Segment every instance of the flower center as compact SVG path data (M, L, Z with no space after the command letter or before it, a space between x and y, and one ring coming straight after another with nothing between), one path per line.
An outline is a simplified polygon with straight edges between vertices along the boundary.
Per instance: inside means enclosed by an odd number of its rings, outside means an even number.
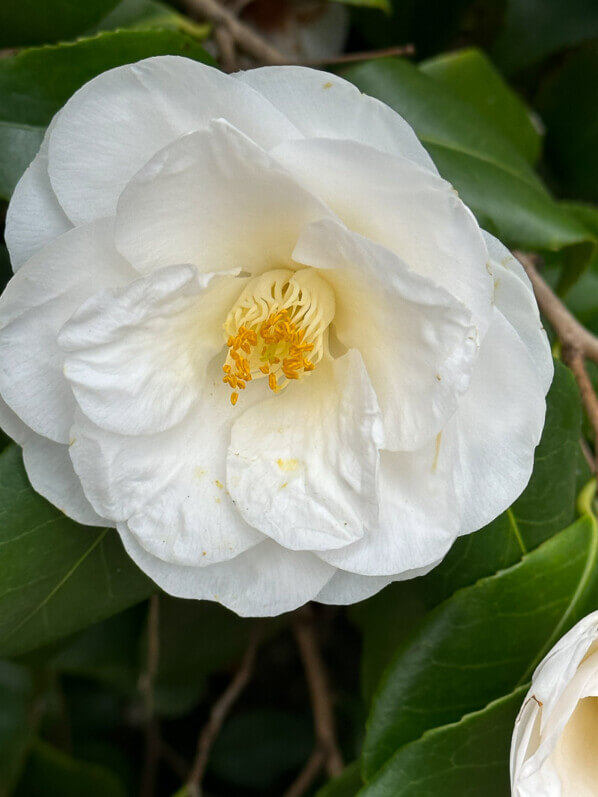
M244 390L248 381L267 376L270 389L278 393L290 382L313 370L322 358L327 344L326 332L334 314L335 304L332 288L312 269L307 268L294 272L288 269L272 270L249 281L227 317L224 327L228 351L223 368L224 374L223 381L232 388L231 403L236 405L239 395L238 390Z

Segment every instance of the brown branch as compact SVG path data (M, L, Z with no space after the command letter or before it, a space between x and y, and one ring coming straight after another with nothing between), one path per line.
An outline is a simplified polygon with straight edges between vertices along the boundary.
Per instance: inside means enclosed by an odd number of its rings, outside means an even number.
M536 267L533 257L515 251L516 256L522 264L531 282L541 311L553 327L561 345L563 361L569 366L576 380L585 409L595 434L595 450L592 469L595 474L597 472L598 440L598 397L591 382L586 366L586 359L598 363L598 339L577 320L541 276Z
M139 681L139 689L142 693L144 698L145 728L145 753L140 790L141 797L153 797L155 789L155 782L160 753L160 739L159 724L154 715L154 684L158 669L159 657L159 599L158 594L153 594L149 600L147 638L147 658L146 669Z
M311 754L303 769L299 775L288 790L284 793L284 797L301 797L306 792L320 772L325 762L325 757L324 753L320 748L316 747Z
M288 59L279 51L267 42L249 26L243 22L230 10L215 0L183 0L183 4L191 15L203 20L207 20L217 25L226 27L229 31L238 47L261 63L268 65L279 65L288 63Z
M217 25L214 30L214 39L219 51L220 60L220 64L225 72L231 73L237 71L237 62L235 48L235 41L229 29L222 25Z
M332 702L323 661L320 652L315 629L314 614L310 605L299 610L293 615L292 628L302 660L310 695L316 740L316 745L311 757L297 779L286 793L286 797L300 795L307 788L323 766L331 777L339 775L345 767L337 743Z
M415 54L415 48L413 44L406 44L375 50L355 52L342 54L335 57L331 56L326 58L305 60L301 63L306 66L316 67L323 66L328 64L332 65L343 64L394 56L411 56Z
M207 765L210 751L228 714L248 683L253 672L255 658L261 635L258 630L254 629L250 641L236 673L227 688L212 708L208 721L201 731L198 739L196 755L186 785L189 797L201 797L201 786Z

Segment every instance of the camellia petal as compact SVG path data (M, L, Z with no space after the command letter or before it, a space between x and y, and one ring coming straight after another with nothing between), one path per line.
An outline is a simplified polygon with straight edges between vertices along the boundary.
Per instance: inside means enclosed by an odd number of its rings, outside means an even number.
M282 140L300 135L286 117L255 91L214 68L181 57L163 56L116 68L99 75L76 92L61 111L49 141L49 172L52 185L64 210L73 223L80 224L114 213L119 195L133 175L159 150L185 133L205 129L212 119L225 118L263 146L269 147Z
M598 787L598 768L595 752L595 740L598 724L598 613L594 612L581 620L556 643L534 672L532 683L515 724L511 746L510 768L513 797L570 797L593 797Z
M334 326L340 342L361 352L382 409L385 432L385 448L414 450L433 439L456 409L459 397L467 388L477 353L476 333L469 310L436 284L412 271L393 253L332 221L324 221L307 226L299 241L292 257L298 262L322 269L321 273L334 288L336 299Z
M23 450L23 460L28 477L34 489L70 517L82 524L94 526L114 526L115 524L97 514L85 496L80 482L73 469L68 446L55 442L31 432L24 443Z
M301 228L310 221L332 215L322 203L298 185L284 169L245 136L226 122L218 121L210 124L207 130L182 137L158 153L130 182L119 201L116 223L116 242L119 249L138 270L147 272L163 266L190 262L202 271L237 269L252 273L283 266L288 263Z
M232 558L263 539L263 535L246 523L237 510L227 485L226 453L231 427L238 414L229 401L229 389L221 381L219 363L215 363L204 383L202 399L178 425L161 433L132 436L113 434L96 426L80 414L73 426L71 452L75 470L82 482L85 493L97 512L116 521L127 521L129 529L147 551L163 560L186 566L204 566ZM263 382L247 393L247 403L263 400L267 386Z
M227 461L228 486L237 508L247 522L290 550L319 550L344 546L361 537L366 524L377 517L376 487L379 449L383 442L382 422L377 400L358 351L349 351L346 355L332 362L323 363L299 385L288 385L282 396L276 396L245 411L233 426Z
M491 267L494 279L495 289L494 303L515 330L526 347L535 366L543 389L546 393L553 379L554 369L552 359L546 356L549 345L546 333L542 325L532 286L523 268L510 251L491 235L484 233L491 259Z
M494 320L484 340L469 389L460 402L458 410L443 431L442 442L454 452L452 461L446 461L446 473L452 474L460 507L462 535L481 528L510 506L523 490L531 475L535 449L540 439L545 417L544 393L539 381L537 369L521 339L499 311L495 310Z
M414 271L441 286L469 308L473 316L481 340L489 324L493 291L493 283L487 266L488 256L484 239L472 213L462 202L450 184L409 160L384 153L354 141L339 141L331 139L312 139L286 142L273 149L273 156L289 169L299 182L328 205L350 229L390 249Z
M117 291L102 291L84 303L61 330L58 342L67 354L63 369L79 405L92 422L112 432L133 435L159 432L178 424L198 400L203 389L209 362L223 346L222 326L231 305L246 282L227 275L199 275L192 266L175 266L160 270Z
M68 232L54 240L22 266L10 282L0 298L0 391L5 401L20 418L37 433L61 443L67 443L75 405L73 395L63 374L64 355L57 342L58 331L79 305L98 289L126 284L134 273L114 249L110 237L111 225L109 221L101 221Z
M265 540L251 549L229 561L203 568L184 567L161 560L148 553L125 528L119 528L126 550L139 567L146 573L165 591L176 597L215 600L242 616L273 616L296 609L317 596L334 573L334 569L309 552L288 550L270 540Z
M454 503L452 485L445 475L444 462L450 455L442 445L442 435L416 453L397 453L385 451L381 452L379 491L379 516L368 527L360 540L341 549L317 553L322 559L343 571L369 576L392 576L399 573L402 579L424 574L443 558L459 532L460 514Z
M55 124L51 124L46 133L40 149L32 162L22 176L13 192L6 216L5 241L10 254L12 266L15 271L46 244L72 227L71 223L62 209L51 186L48 174L48 140Z
M385 152L406 157L431 172L437 173L435 165L411 128L404 119L385 104L376 99L361 93L354 85L336 75L300 66L289 65L281 67L264 67L237 73L233 77L256 90L286 115L289 120L307 139L318 138L347 139L363 143Z

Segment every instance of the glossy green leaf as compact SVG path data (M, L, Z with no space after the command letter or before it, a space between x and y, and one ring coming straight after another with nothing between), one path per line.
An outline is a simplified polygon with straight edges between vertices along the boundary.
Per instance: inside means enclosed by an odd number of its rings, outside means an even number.
M0 60L0 198L8 199L16 182L34 154L45 128L53 116L81 85L105 70L152 56L164 54L183 55L200 61L211 62L211 58L196 41L180 32L165 30L123 30L99 35L72 43L25 50L17 55Z
M334 1L349 5L366 8L376 8L385 11L386 13L390 13L392 9L391 0L336 0Z
M360 761L355 761L348 765L340 775L332 780L316 793L316 797L356 797L362 785L360 766Z
M107 770L95 764L76 760L48 744L38 740L27 760L23 775L14 797L47 797L53 795L64 797L115 797L126 797L126 790L117 777Z
M195 39L200 41L206 38L211 32L211 26L207 23L203 24L197 23L188 17L178 13L172 6L157 0L121 0L112 10L96 24L84 31L84 36L92 36L100 32L131 28L138 30L154 28L179 30L190 35Z
M492 56L504 71L511 74L529 66L555 52L598 36L598 4L593 0L512 0L508 0L504 24L492 50Z
M546 156L564 194L598 202L598 112L598 42L593 42L573 53L545 80L536 99L536 106L546 126ZM598 3L596 3L596 16L598 22Z
M36 493L29 485L22 463L21 453L17 446L11 445L0 454L0 617L0 655L15 655L49 643L131 606L149 595L156 588L138 569L126 554L116 532L108 529L96 529L76 524Z
M530 111L524 103L505 81L484 53L478 49L471 48L442 54L420 64L420 69L427 75L448 88L462 100L470 105L497 130L531 163L535 162L540 154L541 140L538 124L534 122Z
M4 2L0 4L0 48L8 48L44 44L72 38L103 18L117 5L118 0L47 0L19 0L18 3Z
M2 661L0 665L0 797L8 797L20 774L27 751L33 739L34 731L33 711L34 689L32 676L25 668L16 664Z
M510 694L491 703L481 710L465 716L459 722L434 729L426 733L419 739L401 748L386 764L374 779L359 793L359 797L456 797L510 797L509 756L513 724L528 688L525 684Z
M515 565L459 591L431 612L399 649L385 674L372 704L363 756L365 780L369 781L398 750L434 728L457 722L466 714L477 711L527 682L538 663L566 630L582 616L598 607L598 529L594 516L587 515L546 542Z
M342 74L365 92L383 100L405 117L433 158L441 174L455 185L465 203L471 207L483 227L495 234L508 245L524 248L554 250L571 247L575 264L587 261L593 248L593 237L580 221L554 201L524 157L490 122L446 86L440 84L407 62L399 59L379 59L343 69Z
M364 694L370 697L381 674L397 646L427 610L435 606L454 592L519 561L523 555L571 523L574 519L577 482L576 470L581 429L581 407L576 383L570 371L559 362L555 362L555 376L547 398L547 415L541 442L536 450L534 469L528 486L513 506L482 530L458 539L442 563L425 577L391 586L353 610L353 616L364 634L364 653L362 659L362 682Z

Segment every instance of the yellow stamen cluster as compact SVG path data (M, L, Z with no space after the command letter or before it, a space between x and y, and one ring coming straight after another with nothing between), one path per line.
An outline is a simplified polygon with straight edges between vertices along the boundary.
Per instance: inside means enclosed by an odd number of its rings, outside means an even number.
M250 381L267 377L270 389L278 393L293 380L298 380L305 373L313 370L324 355L327 342L327 329L333 317L335 305L332 289L313 269L279 269L266 272L248 281L223 324L228 353L223 368L223 382L233 390L230 399L233 405L237 404L240 390L244 390Z
M277 372L282 372L287 381L299 379L301 373L314 370L315 364L306 357L314 348L314 344L305 342L305 330L297 327L290 319L288 310L284 309L270 315L260 326L257 332L242 325L235 336L230 336L227 341L230 359L234 364L235 368L227 361L223 366L224 375L223 382L229 385L234 391L231 395L231 402L234 406L238 399L237 389L245 389L247 382L252 380L250 361L252 350L261 339L260 363L259 369L262 374L267 375L270 389L277 393L281 388L278 383Z

